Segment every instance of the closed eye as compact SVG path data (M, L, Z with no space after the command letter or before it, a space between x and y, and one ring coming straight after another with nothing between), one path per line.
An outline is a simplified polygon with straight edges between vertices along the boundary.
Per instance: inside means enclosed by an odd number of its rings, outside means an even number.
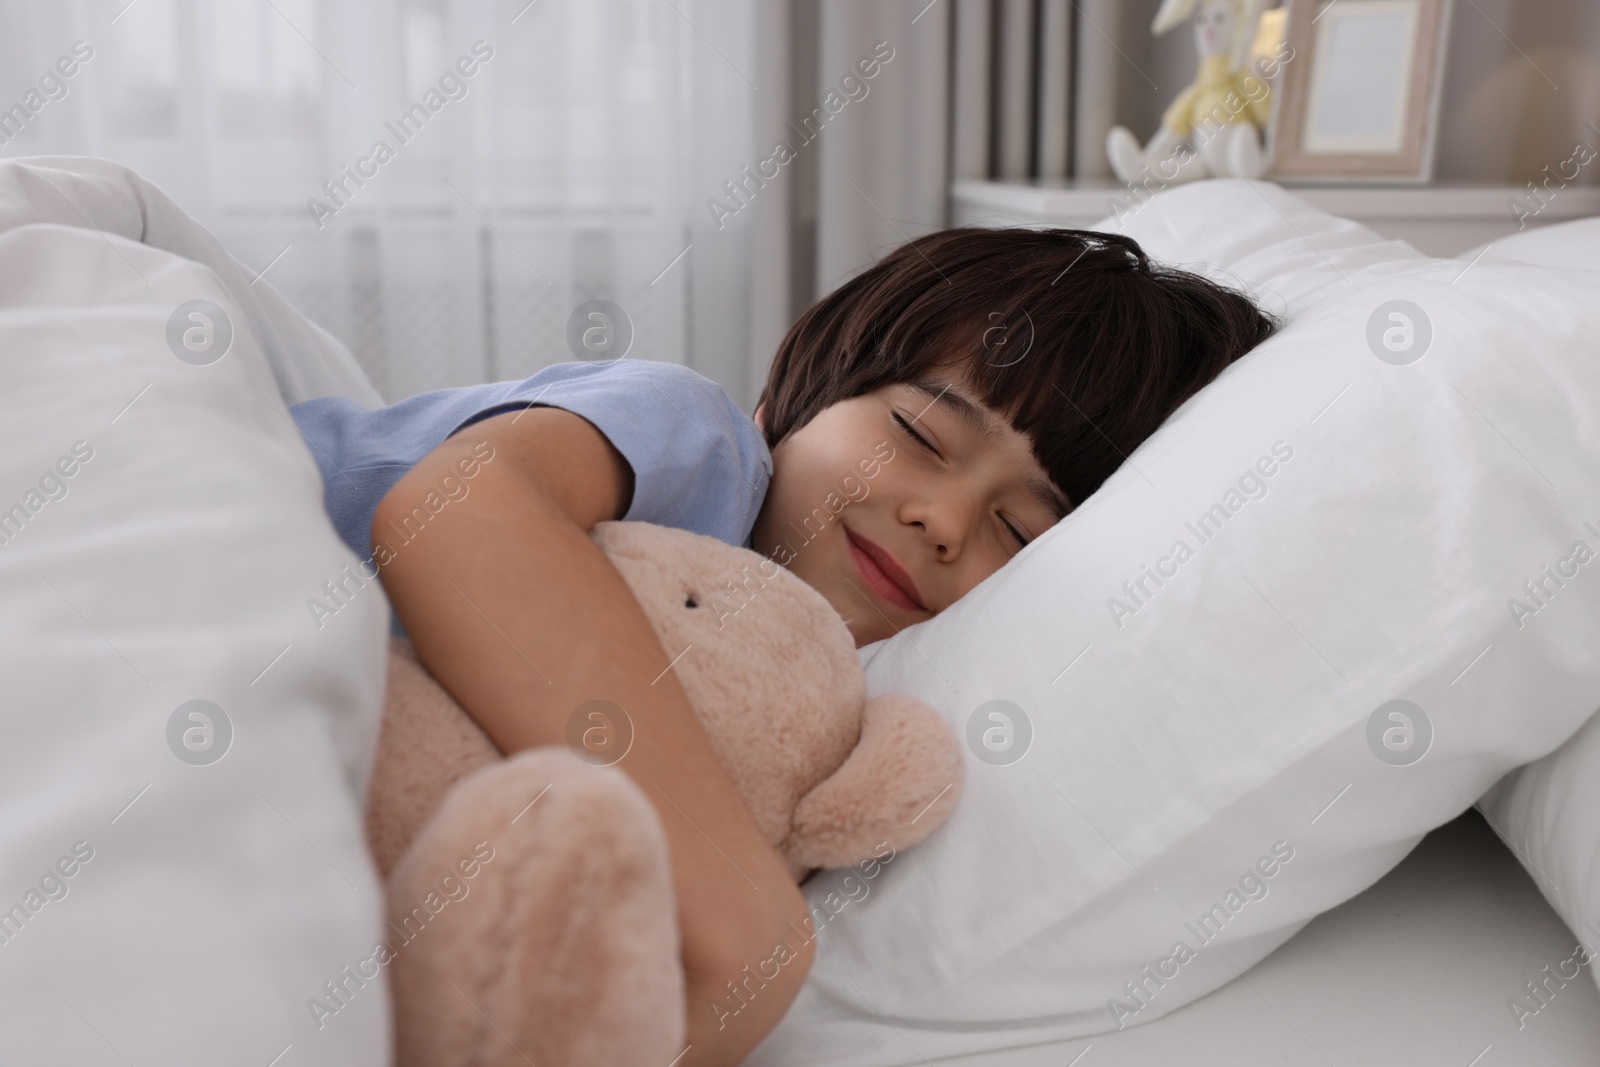
M922 448L935 455L940 455L935 448L908 424L898 412L892 412L892 417L902 430L919 444Z
M936 449L910 426L898 412L891 412L892 417L899 427L921 447L936 456L940 456ZM1010 522L1002 518L1002 522L1022 547L1026 547L1029 542Z

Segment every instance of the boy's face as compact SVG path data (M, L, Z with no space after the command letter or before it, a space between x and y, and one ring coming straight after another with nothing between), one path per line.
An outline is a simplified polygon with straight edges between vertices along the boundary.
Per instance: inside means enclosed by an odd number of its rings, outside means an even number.
M939 613L996 571L1071 508L1031 454L1029 441L994 411L977 403L971 391L953 374L932 373L922 387L901 382L831 405L779 443L773 454L773 478L753 528L752 549L780 563L821 593L846 621L859 648ZM870 558L885 553L903 573L889 580ZM962 401L990 427L989 435L959 416ZM910 435L897 416L936 451L928 451ZM754 421L762 425L763 409L757 408Z

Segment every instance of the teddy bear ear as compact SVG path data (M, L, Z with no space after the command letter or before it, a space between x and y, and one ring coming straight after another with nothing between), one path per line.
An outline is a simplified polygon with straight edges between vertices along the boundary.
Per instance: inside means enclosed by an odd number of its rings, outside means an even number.
M786 853L807 867L845 868L876 855L885 842L897 851L923 840L950 815L964 779L964 763L956 739L940 714L921 700L902 694L888 694L870 699L864 707L859 742L838 770L811 790L796 806Z

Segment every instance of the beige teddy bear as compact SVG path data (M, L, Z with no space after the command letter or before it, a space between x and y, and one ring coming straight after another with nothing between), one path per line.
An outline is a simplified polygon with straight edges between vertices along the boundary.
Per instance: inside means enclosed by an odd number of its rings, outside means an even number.
M684 1048L686 1013L671 874L661 823L649 800L617 764L627 740L625 713L600 701L576 717L574 745L526 750L507 760L398 639L393 642L385 713L368 801L368 838L388 885L389 936L373 955L392 975L398 1064L431 1067L448 1063L561 1067L672 1063ZM960 789L965 764L943 717L918 699L893 694L867 699L864 672L847 626L820 593L758 553L680 529L639 522L601 522L591 534L631 588L669 656L677 675L718 757L768 840L786 859L797 882L817 867L846 867L921 841L950 814Z

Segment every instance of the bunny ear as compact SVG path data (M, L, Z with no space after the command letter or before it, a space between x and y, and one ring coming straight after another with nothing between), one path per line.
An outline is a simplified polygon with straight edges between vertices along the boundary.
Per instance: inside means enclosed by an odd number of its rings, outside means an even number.
M1151 34L1158 36L1191 17L1199 0L1164 0L1156 15L1151 27Z
M887 694L870 699L864 707L860 737L855 748L834 774L821 782L796 804L791 833L783 851L806 868L846 868L873 856L884 842L898 850L921 841L950 815L963 780L964 762L957 742L941 715L926 703L904 694Z

